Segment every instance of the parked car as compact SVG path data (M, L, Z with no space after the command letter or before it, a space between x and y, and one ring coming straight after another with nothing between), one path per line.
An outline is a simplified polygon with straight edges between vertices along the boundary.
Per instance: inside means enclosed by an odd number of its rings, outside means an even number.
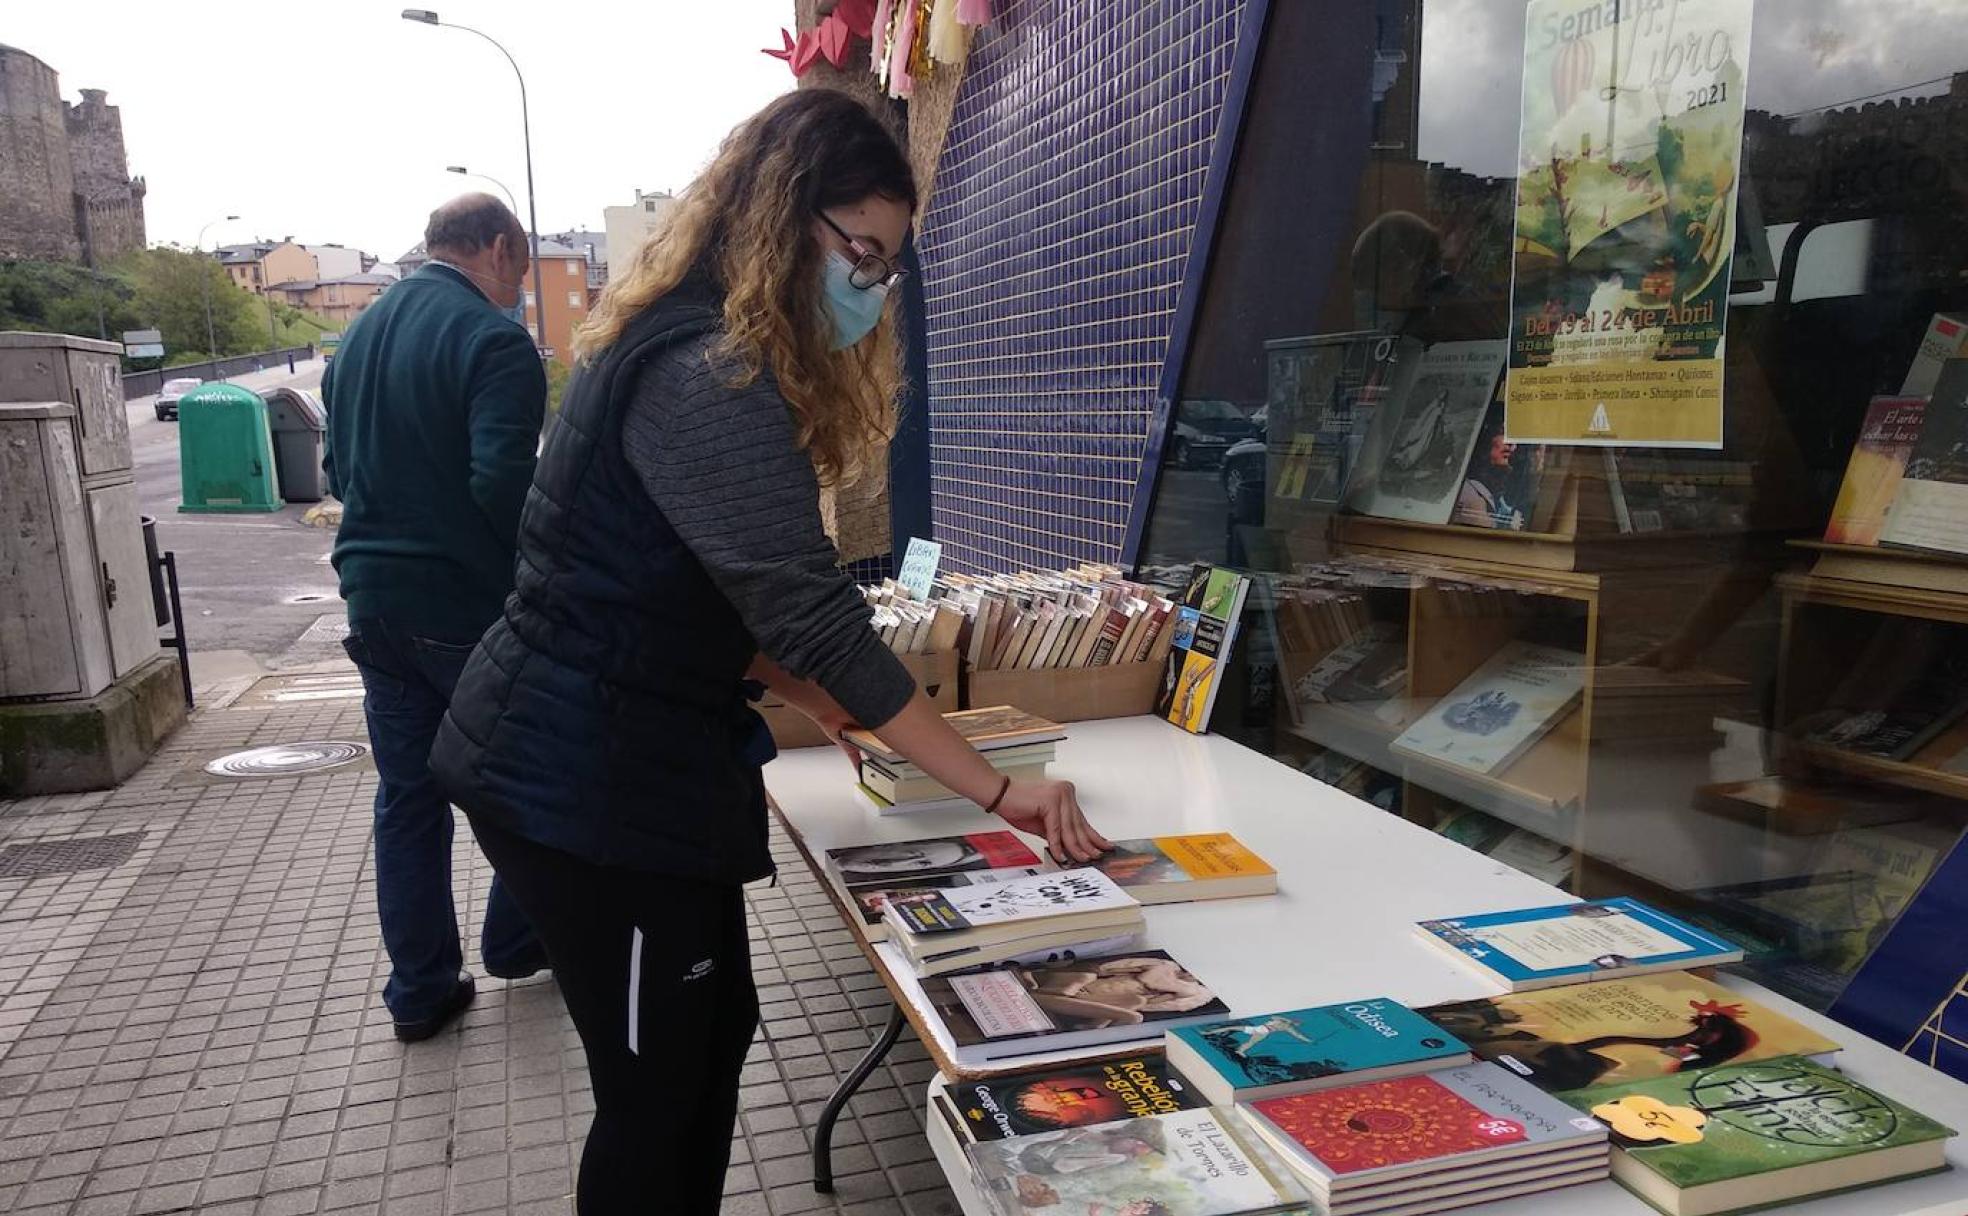
M1249 417L1227 400L1192 399L1180 402L1176 411L1174 431L1168 454L1168 462L1176 468L1213 468L1220 464L1226 451L1234 444L1253 435L1256 429Z
M179 412L179 403L181 398L199 387L204 382L196 378L172 378L164 383L155 401L155 413L158 420L162 421L177 420Z
M1220 480L1228 498L1234 504L1239 503L1248 494L1262 495L1266 472L1267 442L1260 436L1243 440L1231 446L1223 456L1220 473Z

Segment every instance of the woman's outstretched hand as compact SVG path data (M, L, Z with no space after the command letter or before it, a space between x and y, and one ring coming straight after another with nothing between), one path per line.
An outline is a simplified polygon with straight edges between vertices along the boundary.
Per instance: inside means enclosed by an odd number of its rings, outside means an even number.
M1064 862L1084 863L1093 861L1113 844L1091 827L1078 803L1074 786L1067 780L1012 780L995 812L1014 828L1045 839L1054 856Z

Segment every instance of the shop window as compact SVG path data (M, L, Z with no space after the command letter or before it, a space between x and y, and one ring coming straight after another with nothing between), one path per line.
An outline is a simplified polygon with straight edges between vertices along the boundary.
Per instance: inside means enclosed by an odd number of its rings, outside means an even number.
M1214 729L1581 896L1638 895L1736 937L1757 979L1835 1014L1864 999L1858 977L1968 824L1968 349L1968 37L1917 6L1690 0L1677 8L1678 40L1628 26L1625 43L1565 26L1549 0L1418 1L1356 0L1330 5L1274 4L1198 310L1139 560L1147 576L1210 560L1263 573ZM1944 1001L1968 967L1958 936L1914 979Z

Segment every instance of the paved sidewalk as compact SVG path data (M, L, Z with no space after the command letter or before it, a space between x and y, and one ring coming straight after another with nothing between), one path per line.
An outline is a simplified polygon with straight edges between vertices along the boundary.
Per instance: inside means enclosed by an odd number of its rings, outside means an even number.
M369 843L374 774L364 763L305 777L222 779L203 775L204 761L244 747L312 740L366 741L358 700L333 697L271 705L248 696L231 708L205 708L140 775L115 792L0 802L0 1211L26 1216L194 1212L241 1216L326 1212L570 1214L573 1168L593 1103L576 1038L549 979L508 984L479 975L479 1000L457 1025L426 1044L398 1045L377 995L385 969L376 930ZM957 1210L921 1133L919 1096L932 1068L918 1042L907 1037L854 1101L835 1132L838 1196L817 1197L807 1181L809 1129L832 1086L879 1029L886 995L786 840L774 840L787 881L748 892L764 1023L744 1076L742 1119L723 1211L731 1216L815 1212L954 1216ZM468 940L474 942L490 875L460 822L455 879Z

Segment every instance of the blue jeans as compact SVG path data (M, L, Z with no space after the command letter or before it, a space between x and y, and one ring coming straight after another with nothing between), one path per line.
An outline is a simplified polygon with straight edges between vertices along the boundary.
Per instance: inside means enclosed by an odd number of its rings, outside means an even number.
M457 984L463 960L451 887L453 811L428 770L428 760L438 728L475 640L431 638L388 620L352 620L344 647L357 666L365 688L364 708L379 780L374 809L375 868L381 933L393 970L383 992L384 1002L397 1022L416 1022L438 1014ZM545 965L544 954L524 916L495 875L491 888L481 941L481 957L489 969L528 970Z

